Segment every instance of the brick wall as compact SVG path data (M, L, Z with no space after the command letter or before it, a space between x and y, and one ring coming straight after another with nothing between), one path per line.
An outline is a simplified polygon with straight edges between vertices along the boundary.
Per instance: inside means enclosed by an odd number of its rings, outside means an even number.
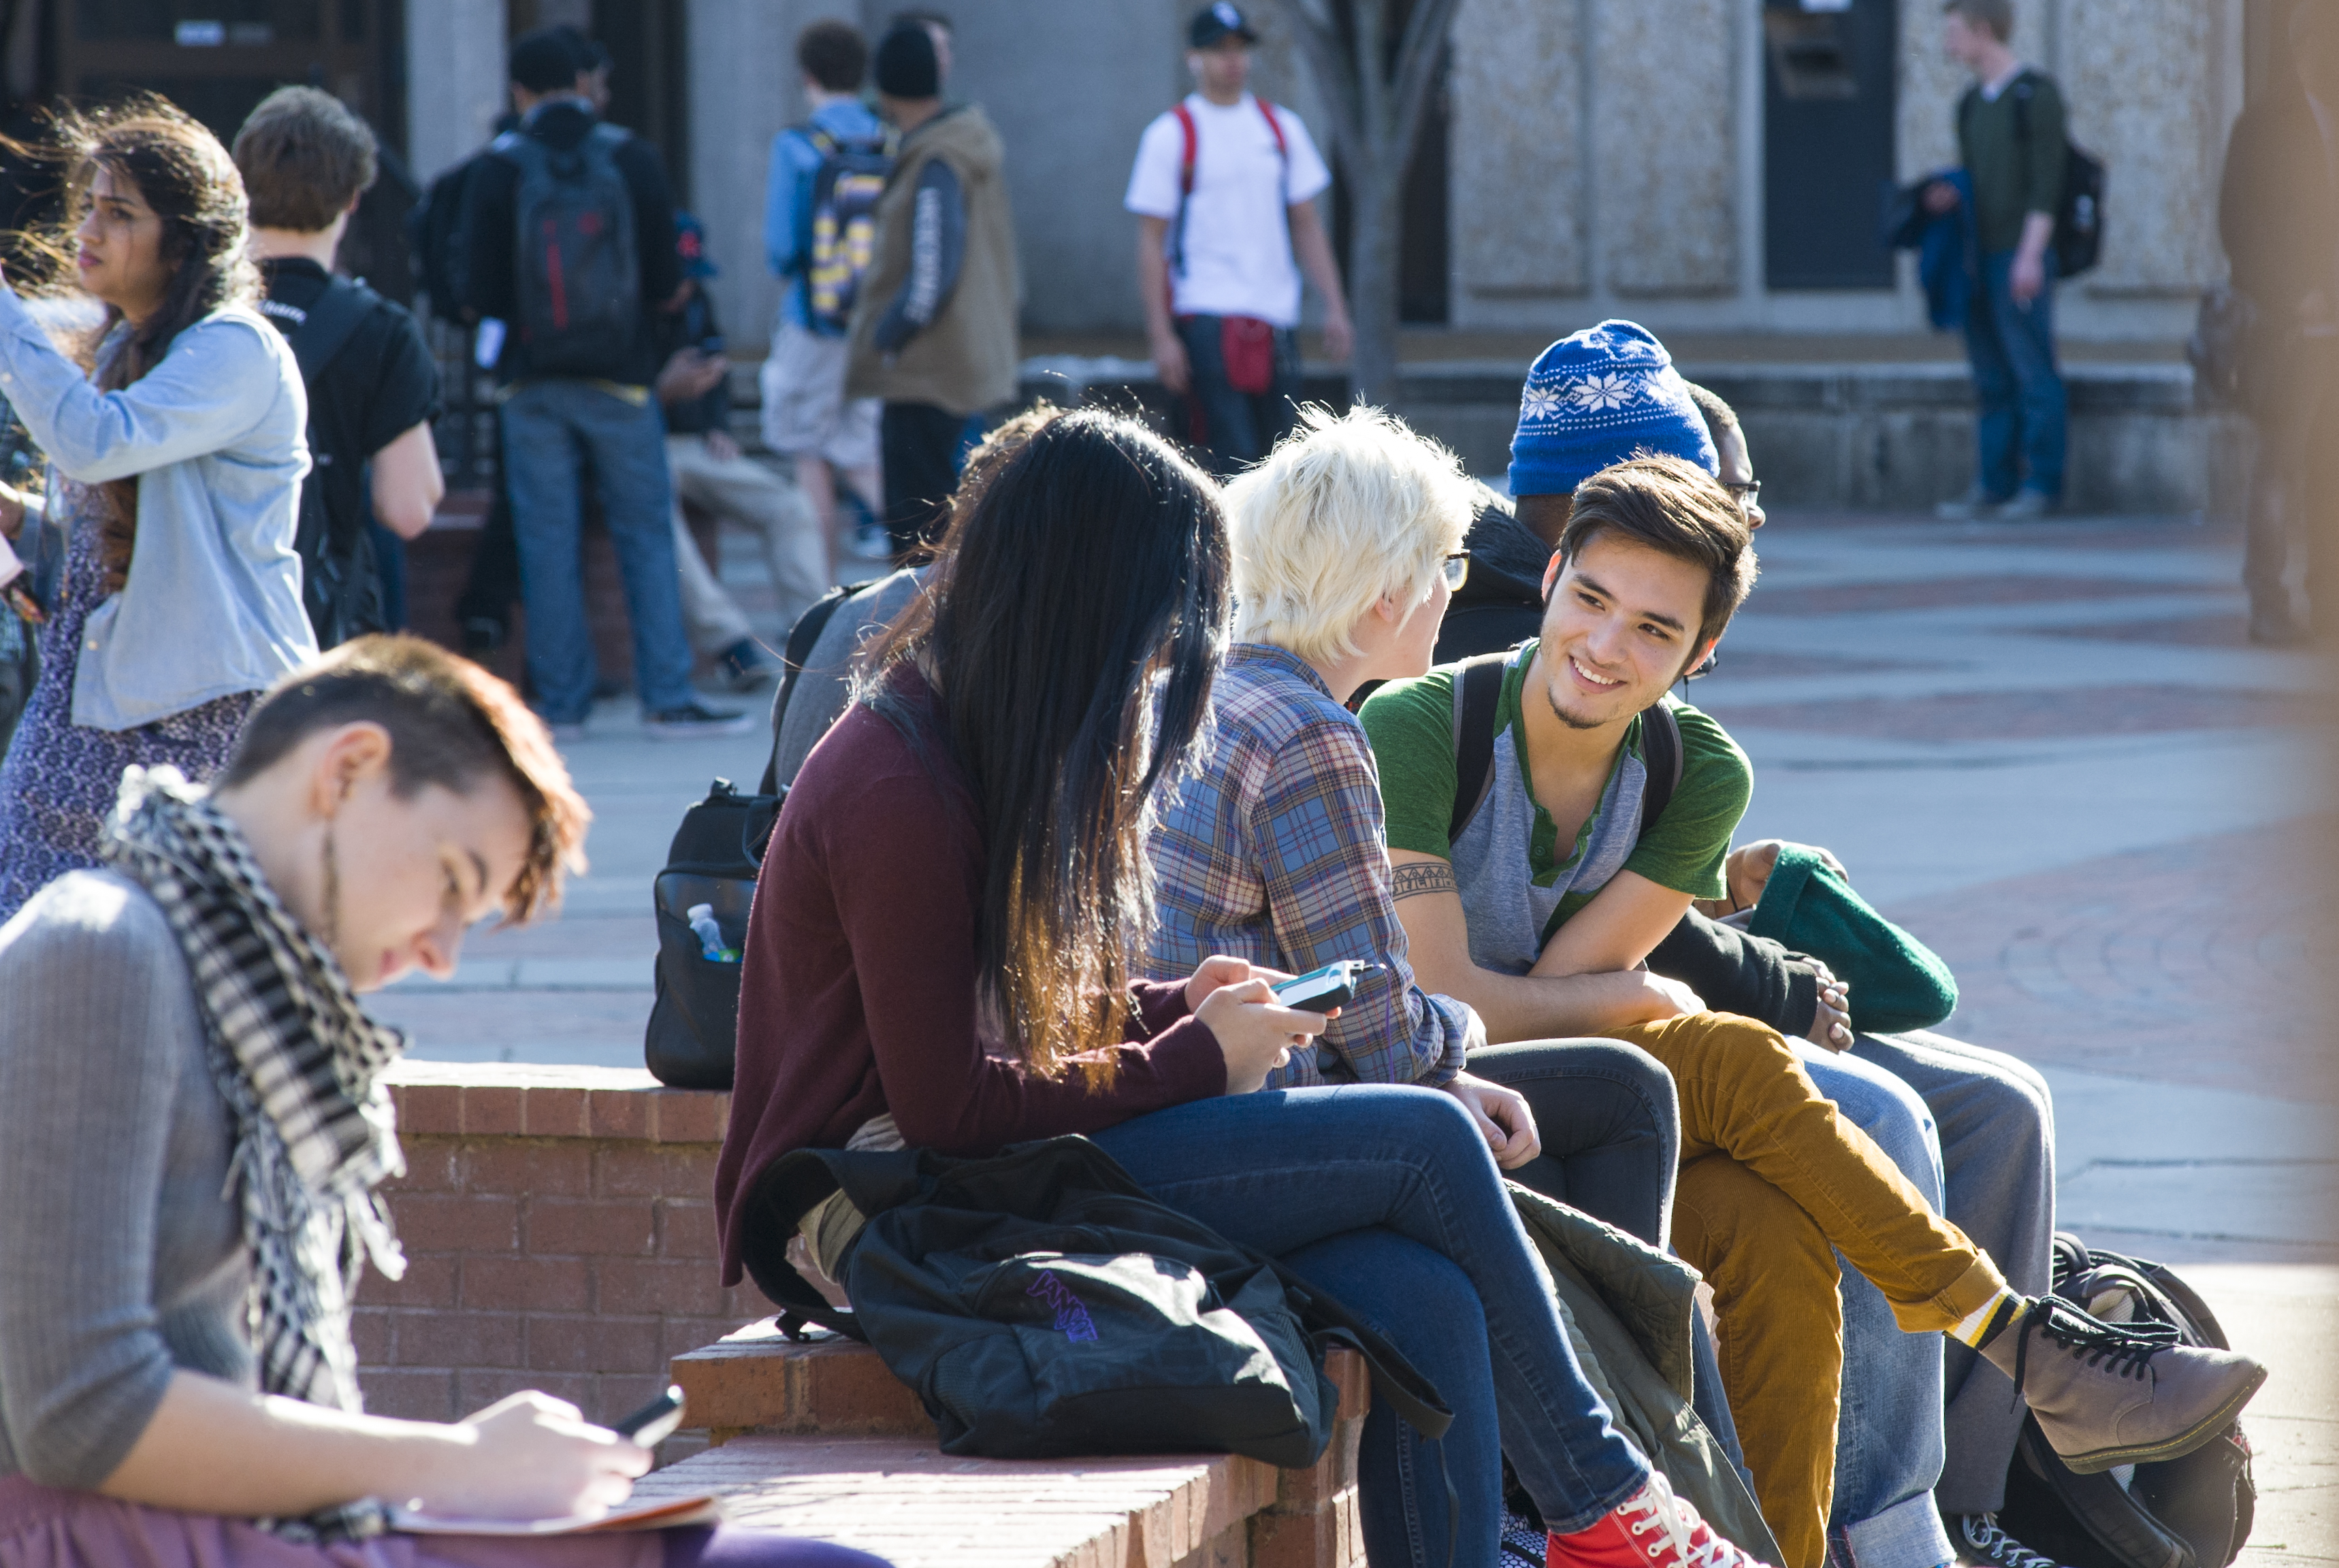
M710 1343L771 1310L753 1287L720 1288L711 1192L728 1097L658 1089L646 1072L593 1069L403 1063L391 1080L410 1174L384 1188L410 1261L405 1280L393 1284L370 1272L360 1288L353 1328L369 1407L380 1415L449 1420L531 1386L574 1402L589 1418L615 1420L663 1388L669 1357Z

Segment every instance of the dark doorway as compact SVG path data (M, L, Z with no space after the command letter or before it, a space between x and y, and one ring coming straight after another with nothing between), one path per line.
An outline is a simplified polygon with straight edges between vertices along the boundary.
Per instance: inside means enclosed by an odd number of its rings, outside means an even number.
M61 0L51 21L54 92L85 103L102 102L138 90L165 95L228 143L258 101L278 86L305 84L331 92L366 118L393 151L404 143L403 28L400 7L390 0Z
M1897 0L1766 0L1763 12L1764 108L1765 273L1770 289L1890 289L1895 281L1892 260L1879 236L1880 193L1895 174Z

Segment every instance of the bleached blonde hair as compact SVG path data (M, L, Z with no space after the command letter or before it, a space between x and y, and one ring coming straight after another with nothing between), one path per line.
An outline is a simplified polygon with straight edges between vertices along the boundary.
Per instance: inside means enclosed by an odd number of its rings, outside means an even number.
M1352 628L1387 593L1412 604L1428 597L1445 557L1458 550L1475 513L1474 489L1455 453L1379 409L1360 406L1344 413L1314 405L1300 410L1298 426L1264 461L1228 483L1223 498L1232 547L1236 641L1271 643L1316 664L1356 655Z

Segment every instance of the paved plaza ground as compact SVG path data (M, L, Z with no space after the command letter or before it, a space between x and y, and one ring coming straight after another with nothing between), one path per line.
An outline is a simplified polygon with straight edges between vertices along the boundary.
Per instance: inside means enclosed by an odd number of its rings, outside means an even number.
M2245 1564L2339 1561L2339 1253L2330 1227L2339 1179L2331 1135L2339 1087L2321 994L2334 964L2314 905L2334 855L2314 661L2245 643L2236 536L2188 520L2072 519L2019 528L1778 510L1762 534L1763 579L1726 641L1720 668L1689 695L1721 717L1756 762L1757 791L1741 837L1783 836L1832 847L1866 895L1950 961L1962 991L1949 1033L2018 1053L2044 1070L2057 1093L2060 1221L2095 1243L2186 1265L2238 1342L2275 1369L2247 1417L2263 1500ZM681 810L718 774L750 784L762 766L763 740L655 745L619 703L567 754L597 812L593 864L557 922L475 940L454 982L401 984L381 1010L415 1031L421 1058L639 1066L655 948L648 891ZM724 570L755 605L756 564L729 554Z

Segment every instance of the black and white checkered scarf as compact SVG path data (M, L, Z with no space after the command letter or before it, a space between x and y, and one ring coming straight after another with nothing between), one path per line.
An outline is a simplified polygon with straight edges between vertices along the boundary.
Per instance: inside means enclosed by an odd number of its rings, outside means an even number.
M376 1185L405 1170L382 1072L405 1051L405 1036L364 1014L334 954L294 918L264 879L241 831L173 768L128 768L101 850L105 861L145 887L167 916L192 974L213 1076L233 1117L236 1143L231 1178L241 1195L243 1237L254 1262L246 1317L263 1391L353 1413L362 1408L350 1326L350 1298L367 1257L389 1277L399 1278L405 1265ZM377 1503L367 1499L301 1519L262 1522L278 1534L300 1542L344 1540L380 1533L383 1515Z

